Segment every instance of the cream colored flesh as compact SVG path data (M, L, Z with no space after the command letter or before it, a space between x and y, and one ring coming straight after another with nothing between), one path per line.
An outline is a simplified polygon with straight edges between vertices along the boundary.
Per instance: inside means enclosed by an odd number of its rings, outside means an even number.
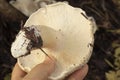
M35 25L38 30L39 30L41 37L43 41L43 46L42 48L47 54L55 57L57 61L56 63L56 67L55 72L53 72L49 78L49 79L54 80L61 80L72 72L83 66L83 65L87 63L91 55L93 47L89 45L92 44L93 44L94 40L93 34L94 36L93 27L93 22L88 18L83 10L79 8L75 8L65 3L60 2L58 3L52 4L40 9L31 15L29 19L27 21L24 26L27 27L33 25ZM27 72L29 72L32 68L38 64L43 62L45 58L45 54L42 54L44 53L39 50L41 49L31 50L31 54L18 58L18 61L21 68Z

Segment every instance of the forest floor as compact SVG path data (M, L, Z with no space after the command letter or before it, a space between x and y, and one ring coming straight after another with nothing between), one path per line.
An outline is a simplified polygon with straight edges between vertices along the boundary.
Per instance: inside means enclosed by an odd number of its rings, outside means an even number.
M85 80L120 80L120 0L66 0L70 3L69 4L75 7L79 7L86 11L87 15L91 16L95 19L98 29L95 34L95 42L94 46L93 53L89 62L88 63L89 67L89 71L87 77L86 76ZM0 0L0 80L10 80L10 75L12 71L13 67L16 62L16 59L12 58L10 50L11 44L14 40L16 35L20 29L21 24L22 22L24 23L27 19L27 17L14 8L8 3L11 0ZM59 1L65 1L63 0L56 0Z

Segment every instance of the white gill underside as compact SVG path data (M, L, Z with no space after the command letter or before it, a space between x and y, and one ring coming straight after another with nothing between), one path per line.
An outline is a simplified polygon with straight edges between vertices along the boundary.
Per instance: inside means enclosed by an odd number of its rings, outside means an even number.
M64 3L55 3L57 4L53 4L40 9L36 12L32 14L25 24L26 27L33 25L36 25L38 30L40 31L40 34L43 40L43 47L42 49L49 55L51 55L55 57L57 61L56 65L56 69L54 73L50 76L50 79L56 80L60 80L75 70L79 67L85 65L83 64L87 63L92 51L93 47L90 46L90 44L93 44L93 23L86 15L84 11L79 8L74 8ZM32 54L19 58L18 57L19 64L23 70L27 71L28 72L35 66L43 61L44 61L45 55L38 49L35 51L30 52L32 53ZM55 46L49 46L49 45L53 44ZM28 61L29 59L29 63Z

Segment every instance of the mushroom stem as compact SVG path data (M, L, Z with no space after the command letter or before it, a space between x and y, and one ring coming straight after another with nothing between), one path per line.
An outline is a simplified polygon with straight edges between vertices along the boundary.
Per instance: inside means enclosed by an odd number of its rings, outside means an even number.
M16 36L16 40L15 41L12 45L11 49L12 55L16 58L20 57L21 56L26 55L28 53L27 46L28 46L30 42L30 40L25 37L25 32L21 31L20 31L18 35ZM29 47L30 47L31 46L29 46Z
M18 35L17 34L16 40L12 45L11 52L12 50L12 55L16 58L23 56L29 53L31 53L29 52L33 49L41 49L41 51L47 55L47 56L49 55L44 52L46 51L44 51L40 48L47 48L51 49L56 48L57 44L62 40L60 39L63 39L61 36L60 32L57 31L51 28L44 26L37 25L33 25L29 27L25 27L22 29L21 30Z
M39 30L42 40L43 40L43 44L42 48L47 48L52 49L56 47L59 42L60 44L61 40L62 42L63 36L59 31L56 31L56 30L46 26L39 26L41 25L35 27Z

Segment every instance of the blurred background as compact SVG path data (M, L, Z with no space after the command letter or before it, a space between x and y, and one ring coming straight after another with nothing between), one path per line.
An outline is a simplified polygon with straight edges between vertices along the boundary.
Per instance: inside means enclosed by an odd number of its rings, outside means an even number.
M95 41L93 53L91 58L89 62L88 61L89 66L89 70L88 74L85 79L86 80L120 80L120 0L55 0L39 0L43 2L42 3L39 7L44 6L43 1L46 4L50 4L59 1L66 1L71 5L75 7L79 7L86 11L87 15L91 16L95 19L98 29L95 34ZM0 0L0 80L10 80L11 74L13 68L15 63L16 63L16 59L13 58L10 51L11 45L11 44L14 40L16 35L19 31L21 27L21 25L22 27L27 19L28 19L29 15L28 15L25 13L24 13L28 8L24 11L22 7L19 7L23 4L28 5L23 1L27 1L25 0L4 0ZM32 9L33 13L38 7L35 7L36 8ZM28 0L31 1L40 1L38 0ZM31 4L27 6L30 6L35 4ZM29 12L30 11L26 12L29 13Z

